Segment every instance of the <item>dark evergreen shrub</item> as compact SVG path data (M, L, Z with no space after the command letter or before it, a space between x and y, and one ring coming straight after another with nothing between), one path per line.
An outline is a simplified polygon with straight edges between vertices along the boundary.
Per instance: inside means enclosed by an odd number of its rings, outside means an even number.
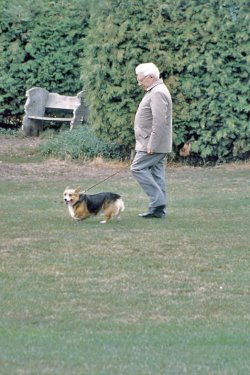
M32 0L0 0L0 48L1 52L0 67L0 122L5 127L13 128L21 124L25 100L25 91L33 86L41 86L61 94L74 95L85 87L90 116L89 123L101 139L109 143L114 142L122 154L128 155L134 145L133 122L135 112L143 94L137 85L134 69L141 62L153 61L158 65L164 80L170 90L173 100L174 158L185 141L192 141L192 151L190 159L194 162L220 162L249 157L250 134L248 93L249 61L249 0L225 0L143 0L139 2L131 0L74 0L70 1Z
M157 64L172 95L174 112L173 116L174 150L177 156L181 145L188 140L192 142L192 160L216 162L232 160L236 158L247 157L249 149L248 94L248 80L249 70L246 59L249 55L248 10L248 1L218 0L175 0L145 0L140 2L111 0L104 0L92 10L89 33L85 41L84 55L82 69L90 112L90 122L99 135L132 148L134 143L133 126L134 113L143 93L138 89L134 71L137 64L144 62L152 61Z
M0 47L1 51L0 68L0 122L14 126L20 126L24 109L26 90L32 87L39 86L46 88L47 90L67 95L74 95L83 89L80 80L80 60L83 50L82 39L85 35L89 16L86 6L87 0L73 0L69 2L61 2L46 0L9 0L8 2L0 0L1 7L0 18Z

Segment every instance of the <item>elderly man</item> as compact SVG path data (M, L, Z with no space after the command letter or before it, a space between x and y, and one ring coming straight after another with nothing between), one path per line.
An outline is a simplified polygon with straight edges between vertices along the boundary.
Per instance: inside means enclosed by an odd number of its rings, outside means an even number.
M167 197L166 192L165 169L165 162L166 154L172 151L172 102L170 93L160 77L159 69L152 63L145 63L137 66L135 70L137 77L138 84L145 90L145 94L137 110L134 125L136 144L135 150L136 154L131 166L131 170L132 174L149 198L149 206L147 212L138 215L143 218L162 218L166 216Z

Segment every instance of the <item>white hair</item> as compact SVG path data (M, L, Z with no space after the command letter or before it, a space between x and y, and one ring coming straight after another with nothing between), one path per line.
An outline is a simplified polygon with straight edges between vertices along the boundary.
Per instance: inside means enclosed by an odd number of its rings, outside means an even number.
M151 75L158 79L159 79L160 74L159 70L155 64L151 63L145 63L138 65L135 70L136 74L136 75L140 74L140 73L144 75L144 76Z

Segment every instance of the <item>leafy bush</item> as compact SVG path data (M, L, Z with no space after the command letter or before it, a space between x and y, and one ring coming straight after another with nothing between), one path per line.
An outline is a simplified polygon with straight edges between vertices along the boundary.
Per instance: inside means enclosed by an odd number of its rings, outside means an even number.
M65 130L54 136L46 142L39 146L39 152L44 155L48 155L58 157L61 159L68 159L66 158L77 159L81 158L84 159L92 159L98 156L101 156L106 159L122 159L124 153L122 147L118 144L109 142L105 142L98 138L88 126L76 127L73 131Z
M247 10L248 0L239 2L228 0L175 0L147 0L140 2L129 0L125 2L114 0L103 0L91 13L89 33L84 40L85 45L82 69L88 104L90 109L90 122L99 135L132 148L134 143L133 122L135 112L143 93L138 89L134 69L139 63L153 61L158 65L163 78L171 93L173 101L173 111L174 150L177 155L182 143L192 141L192 159L199 161L227 161L249 155L250 134L248 118L248 70L247 57L249 53L248 32L249 18Z
M0 67L0 121L13 127L21 124L24 108L26 90L38 85L52 91L67 95L73 95L82 90L82 84L79 79L80 75L80 59L83 53L83 47L81 39L85 36L89 16L86 6L86 0L73 0L69 2L59 2L47 0L42 1L38 0L8 0L1 9L0 16L0 48L1 52Z
M227 161L249 157L250 131L248 116L249 109L248 98L249 54L248 27L249 23L248 0L175 0L143 0L139 2L132 0L91 0L52 1L48 0L10 0L4 2L0 14L0 123L8 125L12 128L20 126L24 110L25 91L33 86L41 86L64 95L74 95L84 87L89 111L89 124L99 137L107 143L115 142L116 147L106 152L113 154L129 154L134 145L133 121L137 106L143 94L137 84L134 71L137 64L151 60L158 65L163 78L171 93L173 101L174 156L178 155L178 151L184 142L192 141L192 153L189 159L194 162L210 162Z

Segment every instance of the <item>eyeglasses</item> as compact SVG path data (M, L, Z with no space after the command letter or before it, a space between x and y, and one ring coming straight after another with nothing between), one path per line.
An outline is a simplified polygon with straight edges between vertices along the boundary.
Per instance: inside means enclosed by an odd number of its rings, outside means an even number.
M143 82L149 75L144 76L141 80L137 80L138 82L138 84L140 87Z

